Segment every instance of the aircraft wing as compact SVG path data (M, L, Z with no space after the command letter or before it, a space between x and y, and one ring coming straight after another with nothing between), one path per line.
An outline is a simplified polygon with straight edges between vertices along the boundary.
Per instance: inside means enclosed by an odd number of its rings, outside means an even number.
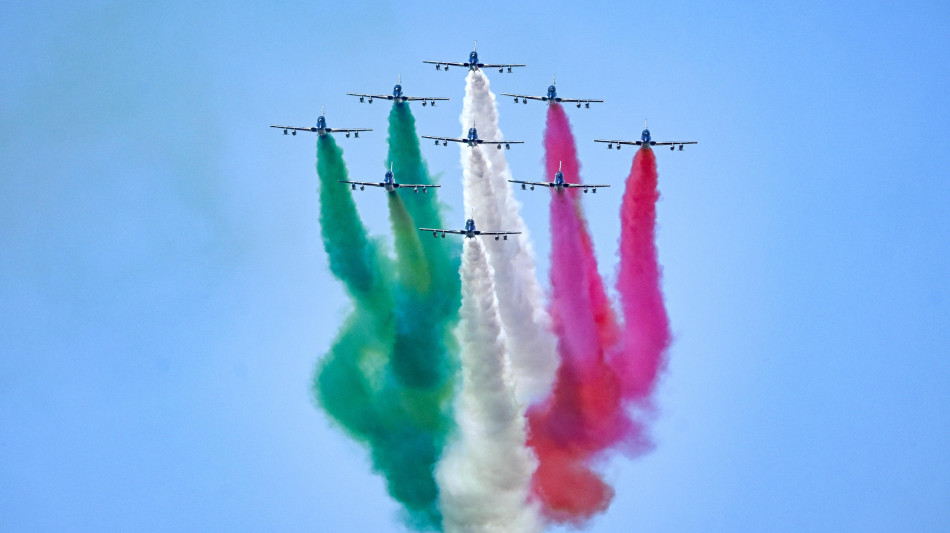
M341 183L355 185L363 186L382 187L386 186L382 183L376 182L363 182L357 181L337 180Z
M605 140L595 139L595 142L606 143L620 145L635 145L639 146L642 145L642 141L632 141L610 140Z
M592 184L584 184L564 183L564 188L572 188L593 189L606 187L610 187L610 185L596 184L598 185Z
M465 63L452 62L438 61L434 61L424 60L423 63L439 65L443 65L463 67L469 67L470 63L465 62Z
M524 67L527 65L521 64L490 64L478 63L477 66L479 68L507 68L509 69L515 67Z
M359 129L361 128L353 129L330 128L326 128L326 131L330 133L344 133L348 134L351 133L357 133L367 131L374 131L371 129Z
M534 182L515 180L507 180L512 183L521 184L523 189L525 185L526 186L531 186L533 190L533 186L549 187L553 187L555 183L549 182Z
M489 141L478 139L477 142L478 144L501 145L519 144L523 144L525 141Z
M442 185L422 184L412 184L398 183L394 185L398 188L414 188L412 189L421 188L424 190L428 188L438 188Z
M298 127L288 126L272 125L269 127L276 128L286 130L314 132L317 130L313 127Z
M463 143L468 143L470 139L464 138L455 138L439 137L427 136L423 135L422 138L431 139L438 141L447 141Z
M516 235L522 232L503 232L505 231L500 232L478 231L477 234L483 236L499 236Z
M651 142L651 145L660 146L673 146L678 145L697 144L697 142L689 141L685 141L687 142Z
M559 97L554 100L558 102L575 103L603 103L603 100L593 99L577 99L561 98Z
M352 93L345 93L348 95L355 96L361 98L361 102L364 98L368 98L371 102L372 99L378 99L385 100L387 99L392 100L394 96L390 95L376 95L372 94Z
M517 100L518 99L528 99L532 100L545 101L547 97L536 96L524 95L505 93L498 93L505 96L513 97Z
M459 234L463 235L467 232L460 230L443 229L425 228L417 228L421 231L428 231L433 232L434 235L440 233L444 234L446 233L455 234Z
M407 101L446 101L450 98L442 97L426 97L404 96L396 97L392 95L378 95L355 93L345 93L348 95L359 97L362 101L367 98L371 103L373 99L386 100L393 101L391 100L396 100L404 102Z
M399 100L406 101L447 101L451 99L444 97L424 97L406 96L402 96Z

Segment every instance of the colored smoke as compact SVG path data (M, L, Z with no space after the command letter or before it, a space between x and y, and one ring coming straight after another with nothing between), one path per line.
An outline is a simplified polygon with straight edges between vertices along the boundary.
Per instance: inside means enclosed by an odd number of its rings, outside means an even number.
M550 335L550 319L544 305L543 292L537 280L534 253L527 229L520 214L520 205L515 199L508 181L511 177L503 149L499 150L492 145L483 145L473 149L463 145L461 154L466 205L471 206L478 226L486 230L521 231L520 235L511 236L507 241L487 241L486 246L494 273L499 312L507 340L511 363L516 380L516 398L525 405L546 395L550 389L557 365L555 347ZM466 133L474 120L481 139L499 140L504 138L498 126L498 113L489 82L481 71L470 71L466 79L466 93L460 118L462 129ZM474 152L480 152L476 161Z
M659 374L666 365L665 352L671 341L670 327L661 289L661 274L655 242L656 226L656 203L659 197L655 154L651 148L637 150L626 185L621 211L620 265L617 285L626 324L623 335L623 345L611 361L622 377L625 396L648 403L649 396L653 391Z
M458 437L447 449L437 471L445 530L449 532L492 532L501 531L525 533L541 532L542 524L535 505L527 505L529 481L536 464L535 458L525 444L524 416L514 396L504 339L495 303L494 286L482 239L466 239L461 271L462 291L461 322L457 334L461 344L462 384L455 411L458 428Z
M634 401L644 402L656 379L658 364L644 370L651 360L659 360L670 338L657 275L651 278L645 265L656 264L656 251L651 228L648 247L642 229L631 225L655 225L655 196L636 195L628 202L630 180L622 209L621 264L618 281L625 313L623 328L619 327L597 267L592 243L577 191L551 192L551 309L561 362L551 396L528 411L530 442L540 462L533 479L532 490L542 504L543 511L550 520L580 524L608 507L614 492L595 470L607 451L616 447L633 454L643 452L650 446L643 425L630 418ZM570 125L560 105L550 105L545 135L546 169L552 177L561 162L565 181L580 184L579 165ZM644 313L656 311L655 307L634 307L643 313L627 315L627 303L638 305L634 300L651 288L663 313L643 324ZM653 338L666 332L663 345L640 342L641 338ZM653 191L656 185L654 170Z
M441 225L437 205L429 208L410 202L404 204L399 192L389 195L390 217L395 237L396 261L386 257L378 240L369 238L358 216L351 191L337 181L348 178L341 151L330 135L318 136L317 171L320 183L321 230L332 273L340 280L353 300L353 310L315 372L315 393L319 403L347 434L368 448L374 469L384 476L389 493L403 506L406 525L419 530L442 530L442 519L433 469L454 426L451 410L454 381L458 366L453 330L457 323L460 298L457 265L450 248L427 247L419 240L415 215ZM415 137L409 113L393 112L390 130L391 156L414 171L416 183L430 183L424 162L410 150L393 149L391 145L405 145L407 136ZM436 199L427 195L429 203Z

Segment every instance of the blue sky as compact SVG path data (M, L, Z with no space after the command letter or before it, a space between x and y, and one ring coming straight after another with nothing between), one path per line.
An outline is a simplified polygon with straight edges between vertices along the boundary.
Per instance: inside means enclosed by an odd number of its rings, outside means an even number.
M5 531L199 530L262 531L401 531L396 510L361 448L334 429L310 399L309 377L349 305L328 271L319 236L313 138L281 136L269 123L311 124L325 104L330 126L376 128L362 138L340 140L353 179L373 179L384 172L386 104L360 105L345 92L387 92L401 73L406 92L453 98L435 109L414 107L421 135L458 134L464 71L436 72L421 59L463 61L476 38L482 60L528 64L513 75L488 72L494 91L542 93L556 72L561 96L601 98L608 102L585 111L569 108L585 180L621 184L634 151L606 151L594 137L635 137L647 116L655 139L699 140L683 153L660 152L659 250L675 341L657 399L656 450L634 461L616 456L603 465L618 494L610 511L593 522L590 531L950 531L950 361L950 215L949 105L950 9L945 3L747 3L731 6L553 2L539 8L509 3L285 3L256 8L231 4L141 6L103 2L76 6L51 2L0 6L0 124L0 511ZM516 179L540 179L544 107L500 100L501 126L508 138L527 142L508 153ZM585 200L602 272L614 277L620 190ZM463 220L458 149L423 147L454 220ZM549 246L547 201L521 194L545 281ZM357 199L368 226L381 235L388 233L382 196L363 193Z

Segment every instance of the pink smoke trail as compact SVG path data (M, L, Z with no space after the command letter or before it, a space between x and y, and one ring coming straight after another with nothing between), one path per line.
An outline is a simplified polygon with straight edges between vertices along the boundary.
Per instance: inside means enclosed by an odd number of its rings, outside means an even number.
M658 177L655 155L651 148L637 150L627 182L621 208L620 264L617 285L625 320L622 349L612 356L611 363L621 376L626 398L646 401L654 389L659 374L666 365L665 352L671 341L670 327L661 289L661 274L655 242L656 224L656 203L659 197L657 186Z
M592 308L601 338L603 345L612 345L620 339L620 331L617 319L605 290L601 276L598 272L592 242L579 200L579 193L575 190L566 191L574 202L577 217L580 223L579 232L583 252L578 258L584 261L588 278ZM567 183L580 183L580 164L576 152L576 148L569 121L561 104L549 105L544 141L546 156L546 180L552 179L560 166Z
M540 463L531 484L546 516L553 521L581 523L607 508L614 493L593 468L605 450L622 446L629 454L641 453L650 446L642 425L631 419L628 409L632 401L647 399L661 365L656 364L669 342L669 330L661 295L653 236L655 223L656 173L653 165L652 196L635 191L650 185L641 169L631 173L622 209L621 264L618 283L627 325L621 330L599 274L590 235L576 191L552 192L551 209L552 250L551 255L551 312L561 360L553 392L544 402L529 409L530 443ZM560 165L568 183L580 183L578 160L569 122L560 105L550 105L545 135L546 169L550 178ZM647 293L651 299L646 305L637 300ZM659 316L645 316L656 311L656 303L660 308ZM666 342L651 342L661 336ZM636 162L644 158L638 153Z
M598 271L591 241L575 191L552 192L550 213L552 237L551 268L551 309L561 362L552 394L542 403L528 411L530 434L529 443L534 449L540 463L532 481L532 489L547 517L555 521L579 523L606 509L614 492L591 467L600 451L622 440L634 429L622 406L621 385L613 371L605 362L606 351L619 337L617 321ZM569 124L560 106L555 104L549 108L545 138L547 179L551 179L560 166L567 182L579 184L579 165Z

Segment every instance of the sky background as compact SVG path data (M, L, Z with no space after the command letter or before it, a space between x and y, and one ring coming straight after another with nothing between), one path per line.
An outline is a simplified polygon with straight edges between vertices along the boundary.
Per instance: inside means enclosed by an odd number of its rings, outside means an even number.
M556 72L560 96L606 99L590 109L569 108L585 180L616 187L584 199L602 272L612 284L615 272L621 190L634 150L608 151L592 138L637 138L645 117L656 140L698 140L683 152L660 151L659 251L674 340L657 398L656 449L634 461L615 454L602 467L617 492L611 509L590 524L589 531L950 531L950 151L950 34L947 2L749 2L732 5L556 1L534 6L517 3L276 2L261 8L225 2L137 5L121 2L7 2L0 8L0 395L0 530L15 531L405 531L380 479L370 472L366 451L334 428L313 402L309 379L350 305L328 270L320 239L313 135L283 136L269 124L312 125L324 105L330 127L370 127L377 131L340 141L352 179L375 180L385 172L387 103L361 104L345 92L389 92L400 73L406 94L453 98L435 108L413 106L420 135L459 135L465 69L438 72L420 60L465 61L476 38L481 61L527 63L512 75L488 71L493 91L542 94ZM508 139L527 141L507 153L516 179L542 179L544 105L501 99L499 124ZM440 175L451 222L464 223L458 148L422 146L432 174ZM518 191L545 288L550 244L547 197ZM379 235L389 235L383 194L358 194L363 219Z

